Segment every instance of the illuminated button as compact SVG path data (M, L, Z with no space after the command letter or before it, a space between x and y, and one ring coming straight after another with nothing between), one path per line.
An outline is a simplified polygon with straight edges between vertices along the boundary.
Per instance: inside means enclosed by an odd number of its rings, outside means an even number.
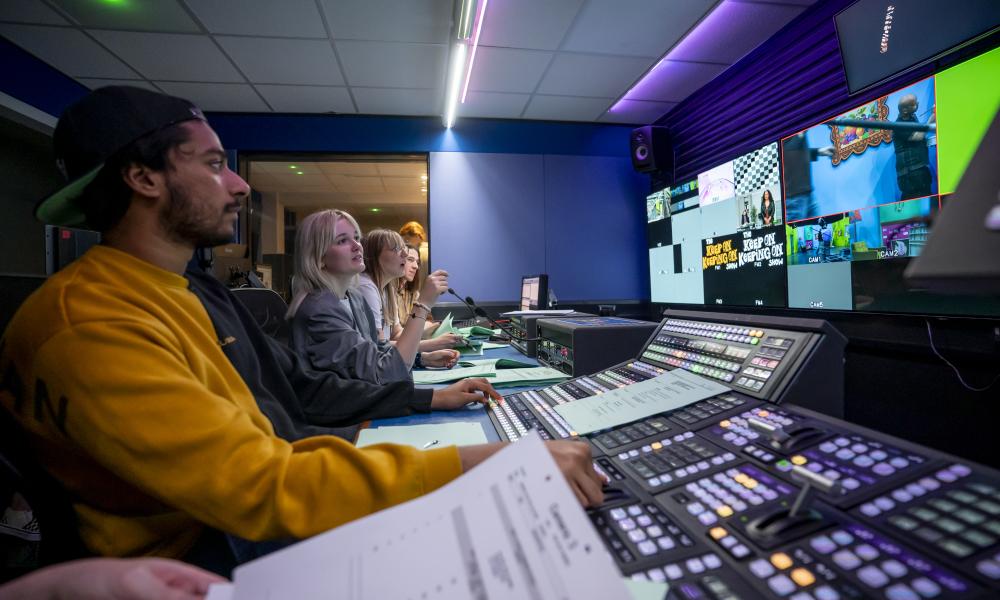
M769 411L765 410L759 410L758 412L757 410L757 415L763 418L767 418L770 414Z
M792 566L793 562L791 558L787 554L780 552L771 555L770 560L771 564L775 566L777 569L782 570L786 569Z
M806 587L815 583L815 578L811 572L804 568L797 568L790 572L791 579L800 587Z
M722 518L726 518L733 515L733 510L730 506L726 505L722 505L716 509L717 514Z
M790 458L793 465L801 466L807 463L808 461L804 456L800 455L796 455Z
M709 535L715 540L719 540L727 536L728 532L724 528L720 527L714 527L709 531Z
M662 448L663 447L661 443L659 442L654 442L650 444L650 447L654 450L658 450Z

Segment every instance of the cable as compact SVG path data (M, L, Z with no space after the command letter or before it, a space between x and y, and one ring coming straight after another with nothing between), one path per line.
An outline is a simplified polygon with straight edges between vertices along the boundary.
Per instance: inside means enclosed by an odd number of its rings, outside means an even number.
M488 315L485 310L477 306L471 297L460 297L452 288L448 288L448 293L456 297L472 311L474 315L484 317L497 328L501 329L509 338L522 342L540 341L543 338L538 337L532 338L522 337L496 321Z
M929 320L925 320L931 349L935 355L939 358L953 370L962 386L971 391L976 392L983 392L988 390L993 387L1000 378L999 372L987 386L980 388L973 387L967 384L956 366L946 359L937 349L934 342L931 327Z

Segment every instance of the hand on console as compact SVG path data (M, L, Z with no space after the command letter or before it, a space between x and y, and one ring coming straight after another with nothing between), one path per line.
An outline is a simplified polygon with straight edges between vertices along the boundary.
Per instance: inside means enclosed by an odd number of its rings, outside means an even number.
M490 398L498 402L502 401L500 394L493 388L485 378L468 378L442 389L434 390L430 408L438 410L453 410L461 408L472 402L486 404Z
M449 349L443 349L429 352L425 352L421 353L421 362L426 367L446 368L450 369L456 364L460 356L460 352Z

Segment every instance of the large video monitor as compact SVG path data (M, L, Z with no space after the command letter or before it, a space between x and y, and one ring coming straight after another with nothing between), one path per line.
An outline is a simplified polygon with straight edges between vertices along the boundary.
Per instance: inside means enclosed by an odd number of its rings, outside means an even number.
M649 244L651 295L653 302L761 306L785 306L785 278L783 213L780 180L780 163L777 143L771 143L699 174L697 178L670 189L669 218L663 221L655 235L651 228L647 230Z
M534 310L546 308L548 296L548 282L546 273L537 275L531 275L522 277L521 291L520 310Z
M823 122L701 172L696 179L668 188L665 216L647 224L652 302L658 303L774 307L902 313L1000 316L1000 305L976 299L950 297L907 286L902 273L913 258L920 255L942 206L947 204L990 122L1000 107L1000 47L883 96L872 99Z
M950 2L939 0L859 0L836 15L834 19L849 90L852 94L871 87L896 75L924 64L952 50L972 42L1000 28L1000 3L995 0L961 0Z
M920 255L942 206L948 202L974 150L1000 104L1000 48L962 64L872 100L834 118L782 140L788 267L788 307L941 314L1000 315L1000 307L957 301L906 286L901 274L911 260Z

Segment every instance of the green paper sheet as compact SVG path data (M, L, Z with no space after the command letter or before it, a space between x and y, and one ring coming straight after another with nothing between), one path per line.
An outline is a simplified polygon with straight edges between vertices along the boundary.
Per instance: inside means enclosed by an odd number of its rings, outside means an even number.
M471 326L457 329L458 333L466 337L473 336L487 336L494 335L494 330L479 326Z
M510 345L507 343L496 343L487 341L482 343L482 348L485 350L501 348L507 347Z
M465 422L401 426L386 426L373 429L361 429L356 447L363 447L381 443L388 443L409 445L419 449L427 449L440 448L452 445L461 446L480 444L484 444L488 442L481 424ZM430 442L437 442L425 448Z
M489 365L494 368L498 369L521 368L530 368L538 366L536 363L531 363L505 358L491 359L459 361L458 365L468 367L482 365Z
M436 384L450 382L470 377L490 377L494 375L496 369L491 365L484 364L467 367L454 368L449 370L417 370L413 371L413 380L415 384L421 385Z
M442 320L429 339L435 339L447 333L458 333L452 325L453 319L452 314L448 313L446 317Z
M448 333L452 333L462 336L464 340L466 336L453 326L453 318L450 312L441 322L432 335L430 339L435 339ZM478 340L470 340L466 339L466 344L454 348L462 355L482 355L484 343Z
M569 379L570 376L558 370L547 367L531 367L529 368L497 369L495 375L489 378L490 383L495 387L506 387L528 385L545 385Z
M665 583L648 581L634 580L630 578L623 578L632 600L663 600L669 590L669 584Z

